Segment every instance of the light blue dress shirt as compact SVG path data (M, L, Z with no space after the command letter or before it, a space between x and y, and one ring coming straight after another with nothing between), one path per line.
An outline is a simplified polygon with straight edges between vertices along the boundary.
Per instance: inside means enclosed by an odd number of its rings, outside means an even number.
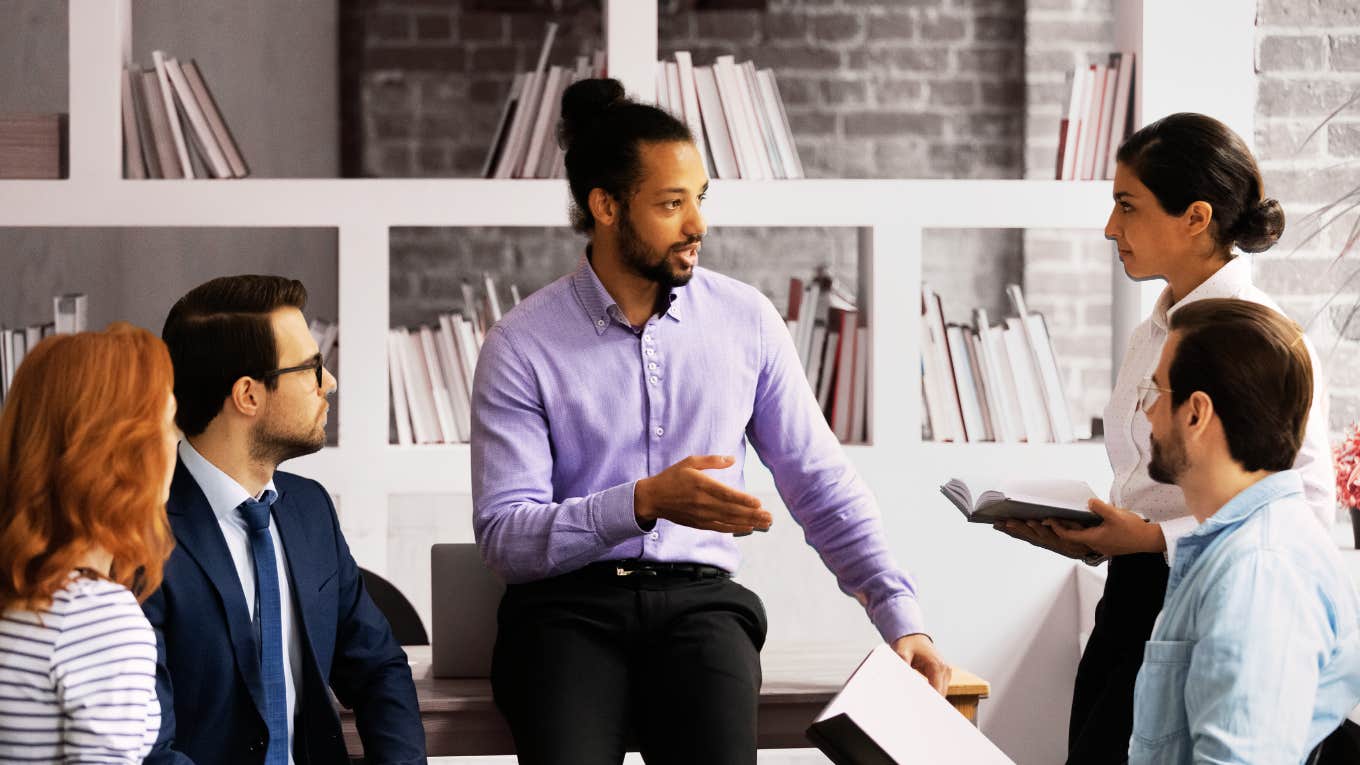
M620 559L705 564L736 572L741 556L732 535L658 521L650 531L639 527L634 512L634 484L692 455L734 455L734 466L706 474L737 489L744 487L744 457L748 441L772 473L781 497L845 592L859 599L885 641L925 630L913 581L890 556L876 502L847 459L820 411L786 325L771 302L751 286L699 267L688 284L672 291L668 309L638 329L631 327L584 257L575 271L531 295L490 330L481 349L473 389L471 453L475 533L487 564L511 584L552 577L598 561Z
M1335 545L1307 507L1300 475L1293 470L1272 474L1243 491L1179 542L1172 566L1164 605L1137 679L1129 763L1301 763L1360 701L1360 601Z

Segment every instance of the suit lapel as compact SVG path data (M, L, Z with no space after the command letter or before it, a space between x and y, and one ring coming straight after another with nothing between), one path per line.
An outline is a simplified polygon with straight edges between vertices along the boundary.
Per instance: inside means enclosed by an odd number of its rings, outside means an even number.
M167 509L175 536L180 547L197 562L217 591L223 605L236 665L258 710L264 715L265 701L256 645L241 582L217 519L201 489L182 462L178 462L173 480Z
M303 634L308 641L312 656L319 655L316 650L316 636L321 625L315 611L318 605L316 594L321 583L320 578L327 568L317 557L318 547L311 538L311 534L301 509L293 503L287 492L281 491L272 509L273 518L284 550L289 574L293 584L295 604Z

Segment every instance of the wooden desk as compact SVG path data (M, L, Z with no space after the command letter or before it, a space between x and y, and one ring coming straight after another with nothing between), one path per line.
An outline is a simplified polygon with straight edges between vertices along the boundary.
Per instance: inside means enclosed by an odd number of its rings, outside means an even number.
M758 744L760 748L810 748L803 731L830 700L866 654L869 647L848 647L841 645L809 644L769 646L762 653L764 680L759 699ZM428 756L470 756L514 754L513 742L508 727L493 703L489 678L456 679L431 677L430 647L407 647L425 730ZM966 718L975 723L979 699L989 696L989 683L955 666L947 698ZM347 746L351 754L362 751L351 711L340 710Z

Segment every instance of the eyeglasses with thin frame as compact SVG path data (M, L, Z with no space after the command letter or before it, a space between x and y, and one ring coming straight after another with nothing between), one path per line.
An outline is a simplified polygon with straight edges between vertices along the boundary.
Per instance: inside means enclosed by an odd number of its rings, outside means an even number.
M1139 395L1138 402L1139 409L1145 414L1149 413L1151 409L1162 394L1171 394L1171 390L1159 386L1150 378L1138 385L1137 390Z
M307 370L314 371L317 387L321 388L323 384L324 366L321 354L317 353L306 363L301 365L273 370L269 371L257 376L257 379L266 380L290 373Z

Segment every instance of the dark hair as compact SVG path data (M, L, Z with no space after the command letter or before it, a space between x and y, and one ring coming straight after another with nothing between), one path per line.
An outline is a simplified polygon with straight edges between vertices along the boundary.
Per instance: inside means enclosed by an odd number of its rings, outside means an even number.
M268 314L282 307L303 308L308 297L302 282L277 276L261 275L239 275L216 278L195 288L178 300L169 312L162 331L174 368L174 391L178 404L176 422L186 436L195 436L203 432L220 411L235 382L243 376L257 377L276 368L278 361L274 330ZM264 380L267 389L275 389L277 378Z
M1300 326L1267 306L1243 300L1226 298L1197 300L1172 311L1169 328L1181 335L1169 372L1172 405L1178 407L1196 391L1207 393L1223 426L1231 456L1247 471L1290 469L1301 446L1313 395L1313 375L1311 361Z
M1176 113L1163 118L1135 132L1118 148L1117 161L1127 166L1154 195L1163 209L1171 215L1181 215L1194 201L1204 201L1212 207L1212 234L1216 243L1226 252L1234 245L1248 253L1267 251L1280 238L1285 226L1285 214L1278 201L1264 197L1261 173L1255 159L1239 136L1218 120L1197 113Z
M685 123L656 107L627 99L622 85L616 79L588 79L576 82L566 89L561 99L561 117L557 129L558 143L565 151L565 166L572 197L571 219L574 229L589 234L595 222L589 207L589 193L599 187L626 207L628 198L641 179L640 142L694 141L692 134Z

